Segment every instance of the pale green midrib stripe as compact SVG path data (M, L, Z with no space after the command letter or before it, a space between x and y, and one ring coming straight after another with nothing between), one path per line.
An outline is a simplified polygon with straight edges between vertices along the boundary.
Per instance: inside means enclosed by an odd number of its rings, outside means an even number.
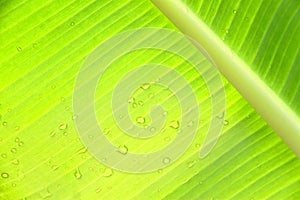
M202 172L206 169L211 169L208 171L210 171L215 168L218 168L217 165L213 164L216 162L225 154L230 152L238 146L242 144L244 141L245 140L250 139L248 138L252 136L251 135L246 138L242 138L234 147L229 147L231 148L227 151L222 153L221 156L220 156L212 161L210 161L210 163L202 168L201 171L198 172L198 174ZM237 148L237 151L233 151L234 152L238 155L240 151L243 151L248 149L248 146L242 146L245 148ZM228 142L227 140L223 145L223 147L226 146L233 146L228 144L232 143L232 140L231 140L227 138ZM228 132L230 132L231 128L235 128L234 127L233 125L230 129L226 130L224 134L225 134ZM242 122L245 118L243 118L236 122L237 123ZM235 158L235 154L234 153L231 156L233 160ZM182 186L181 185L177 185L175 190ZM140 191L139 195L142 195L142 192L144 191ZM243 109L243 107L240 107L240 110L244 110ZM191 155L188 159L192 157L194 155ZM263 128L264 127L263 125L259 128ZM194 177L192 176L189 180L190 180ZM168 180L171 182L172 182L172 179ZM179 166L182 163L178 163ZM236 111L238 114L239 110ZM161 179L162 179L162 177L158 178ZM263 138L258 139L259 140ZM171 171L172 170L168 171L171 172ZM183 191L179 192L182 193L182 192ZM235 93L234 91L233 94ZM174 168L176 167L175 165ZM164 183L167 184L169 183Z
M281 99L272 91L268 87L264 82L260 80L258 76L239 58L234 54L230 55L230 50L211 30L190 11L185 12L184 10L190 10L178 0L171 1L167 0L152 0L154 4L162 10L179 28L197 41L209 54L212 57L218 68L223 74L238 90L260 114L275 131L288 145L292 149L296 155L300 158L300 120L296 115L287 105L283 103Z
M209 171L209 174L205 173L206 178L201 180L203 182L211 181L214 182L214 180L210 180L209 178L214 172L219 170L223 168L223 166L217 166L216 164L225 154L229 154L231 152L235 152L226 157L227 161L224 163L233 163L238 155L243 154L243 152L247 152L252 145L261 143L262 141L267 140L265 139L271 136L267 135L263 135L255 138L255 141L245 145L243 145L245 141L250 139L254 137L253 135L248 135L247 137L243 138L235 145L212 162L205 168L200 171L201 172L194 176L196 176L203 172L204 171ZM185 191L179 190L180 185L175 191L178 190L177 193L181 192L180 193L181 196L188 196L190 192L195 190L195 188L199 187L197 183L193 180L193 176L186 184L190 183L188 189L187 187ZM249 162L253 159L258 155L262 154L262 152L255 152L258 154L255 154L250 157L249 157L242 162L240 166L246 165ZM207 188L203 188L205 191L201 191L202 193L199 191L198 195L201 195L203 193L213 186L209 186L209 183ZM256 131L255 133L257 133L266 127L265 126L260 124L260 126ZM272 149L274 145L274 143L272 143L273 145L269 144L271 145L267 148L267 150ZM221 180L225 178L226 178L227 174L226 174L217 180ZM168 196L171 195L173 196L173 193L169 193ZM226 143L232 143L232 141L231 140ZM260 119L255 120L259 122ZM238 170L239 166L235 168ZM225 146L225 144L222 145Z

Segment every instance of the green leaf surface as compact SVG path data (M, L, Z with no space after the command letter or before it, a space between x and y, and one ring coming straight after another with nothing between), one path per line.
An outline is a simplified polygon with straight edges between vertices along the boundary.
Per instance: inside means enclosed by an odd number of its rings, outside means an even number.
M229 82L224 78L227 105L223 132L214 149L203 159L198 158L199 148L208 129L211 105L209 93L202 78L181 58L168 52L153 50L138 50L125 55L114 62L106 78L108 87L117 81L134 66L146 63L159 63L171 66L183 75L189 81L197 96L202 113L197 137L182 157L166 168L146 174L130 174L111 169L94 158L81 142L75 127L74 119L76 115L72 110L72 95L77 74L86 56L103 41L120 32L143 27L153 27L177 29L150 1L114 0L88 1L71 1L3 0L0 4L0 123L0 199L163 199L287 199L300 199L300 161L295 155ZM217 35L234 52L300 117L300 107L299 50L300 46L299 29L300 2L296 0L285 1L265 0L240 1L220 0L210 1L194 0L185 2ZM129 151L149 152L166 146L176 133L170 129L152 141L133 141L123 136L113 123L101 115L103 101L108 98L109 87L97 90L96 112L99 120L105 120L107 127L107 136L116 146L125 144ZM156 85L149 90L159 94L157 98L138 104L146 98L139 89L135 94L138 109L131 108L133 118L146 113L153 104L165 100L170 116L168 123L172 122L180 113L176 105L176 99L170 98L169 92Z

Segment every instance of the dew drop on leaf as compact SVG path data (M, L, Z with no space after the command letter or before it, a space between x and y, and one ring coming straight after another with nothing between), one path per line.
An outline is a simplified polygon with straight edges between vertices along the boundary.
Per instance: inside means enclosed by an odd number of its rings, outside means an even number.
M171 159L169 157L165 157L163 160L163 163L167 164L170 163Z
M3 178L8 178L9 176L9 174L7 173L2 173L1 176Z
M7 154L3 153L1 155L2 158L7 158Z
M174 129L178 129L179 127L179 121L177 120L173 121L172 121L169 126Z
M81 179L82 175L79 169L78 167L74 173L75 178L77 179Z
M18 165L19 164L19 160L17 159L15 159L10 162L14 165Z
M150 88L150 84L149 83L145 83L140 87L144 90L148 90L146 89Z
M21 47L17 47L17 51L20 52L22 52L22 48Z
M112 176L113 172L112 169L108 168L106 168L103 174L104 177L108 177Z
M141 124L145 123L145 118L141 117L139 117L136 119L137 123Z
M229 121L228 120L224 120L224 123L223 123L225 126L229 124Z
M66 127L69 126L65 123L64 123L60 125L59 128L60 130L64 130L68 128Z
M126 155L128 152L128 147L124 145L122 146L120 146L118 152L124 155Z
M11 151L12 153L16 153L17 151L17 149L16 148L12 148Z

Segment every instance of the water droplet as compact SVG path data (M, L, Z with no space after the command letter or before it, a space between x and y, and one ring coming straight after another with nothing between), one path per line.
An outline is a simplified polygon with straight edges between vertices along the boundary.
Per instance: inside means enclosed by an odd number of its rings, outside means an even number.
M68 132L63 132L63 135L66 136L68 135Z
M168 157L166 157L163 159L163 163L166 164L170 163L171 161L172 160Z
M2 158L7 158L7 154L3 153L1 155Z
M18 144L18 146L23 146L24 144L23 140L22 142L21 140Z
M131 97L128 101L128 103L134 103L135 102L135 98L133 97Z
M2 173L1 176L3 178L8 178L9 176L9 174L7 173Z
M73 26L75 25L75 22L71 22L70 25Z
M2 124L3 126L7 126L7 122L3 122Z
M194 166L195 162L196 161L190 161L188 164L188 168L192 168Z
M12 183L12 187L16 187L16 184L14 183Z
M65 122L63 125L62 123L59 127L60 130L64 130L67 129L67 125L68 126Z
M118 152L124 155L126 155L128 151L128 147L124 145L122 146L120 146Z
M78 117L77 113L76 115L75 113L72 117L72 120L76 120Z
M150 99L154 97L154 94L152 93L150 93L148 97L150 98Z
M17 47L17 51L20 52L22 52L22 48L21 47Z
M87 152L87 148L85 147L77 151L77 154L81 154Z
M159 168L158 173L162 173L162 169L160 169Z
M143 101L139 101L138 104L142 106L143 104L144 106L144 102Z
M12 164L17 165L19 164L19 160L17 159L15 159L11 161Z
M112 176L113 172L112 169L108 168L106 168L103 174L104 177L108 177Z
M33 43L32 47L35 49L37 48L38 43Z
M17 132L20 128L20 126L16 126L15 129Z
M179 121L177 120L173 121L172 121L169 126L172 128L177 129L179 128Z
M224 123L223 123L225 126L229 124L229 121L225 120L224 119Z
M144 90L148 90L146 89L150 88L150 84L149 83L145 83L140 87Z
M151 127L150 130L151 132L155 132L156 128L155 130L155 127Z
M238 12L235 10L233 10L233 14L236 14Z
M82 175L79 169L78 167L74 173L75 178L77 179L81 179Z
M58 165L54 165L50 167L53 169L51 170L55 171L60 167Z
M21 140L18 138L19 137L15 138L15 142L19 142Z
M98 188L94 191L97 193L101 192L101 188Z
M133 108L136 108L137 106L136 102L135 104L134 102L132 105Z
M57 132L53 131L50 133L50 137L54 137L56 133Z
M110 129L104 129L103 132L104 135L108 135L110 133Z
M63 97L61 97L61 102L64 102L65 100L65 98Z
M190 121L187 125L187 127L190 127L194 125L194 121Z
M16 153L17 151L17 149L16 148L12 148L11 151L12 153Z
M139 117L136 119L137 123L141 124L145 123L145 118L141 117Z
M46 199L51 197L52 195L48 189L46 187L44 190L39 193L39 194L42 199Z
M198 143L194 146L197 148L200 148L201 145Z

